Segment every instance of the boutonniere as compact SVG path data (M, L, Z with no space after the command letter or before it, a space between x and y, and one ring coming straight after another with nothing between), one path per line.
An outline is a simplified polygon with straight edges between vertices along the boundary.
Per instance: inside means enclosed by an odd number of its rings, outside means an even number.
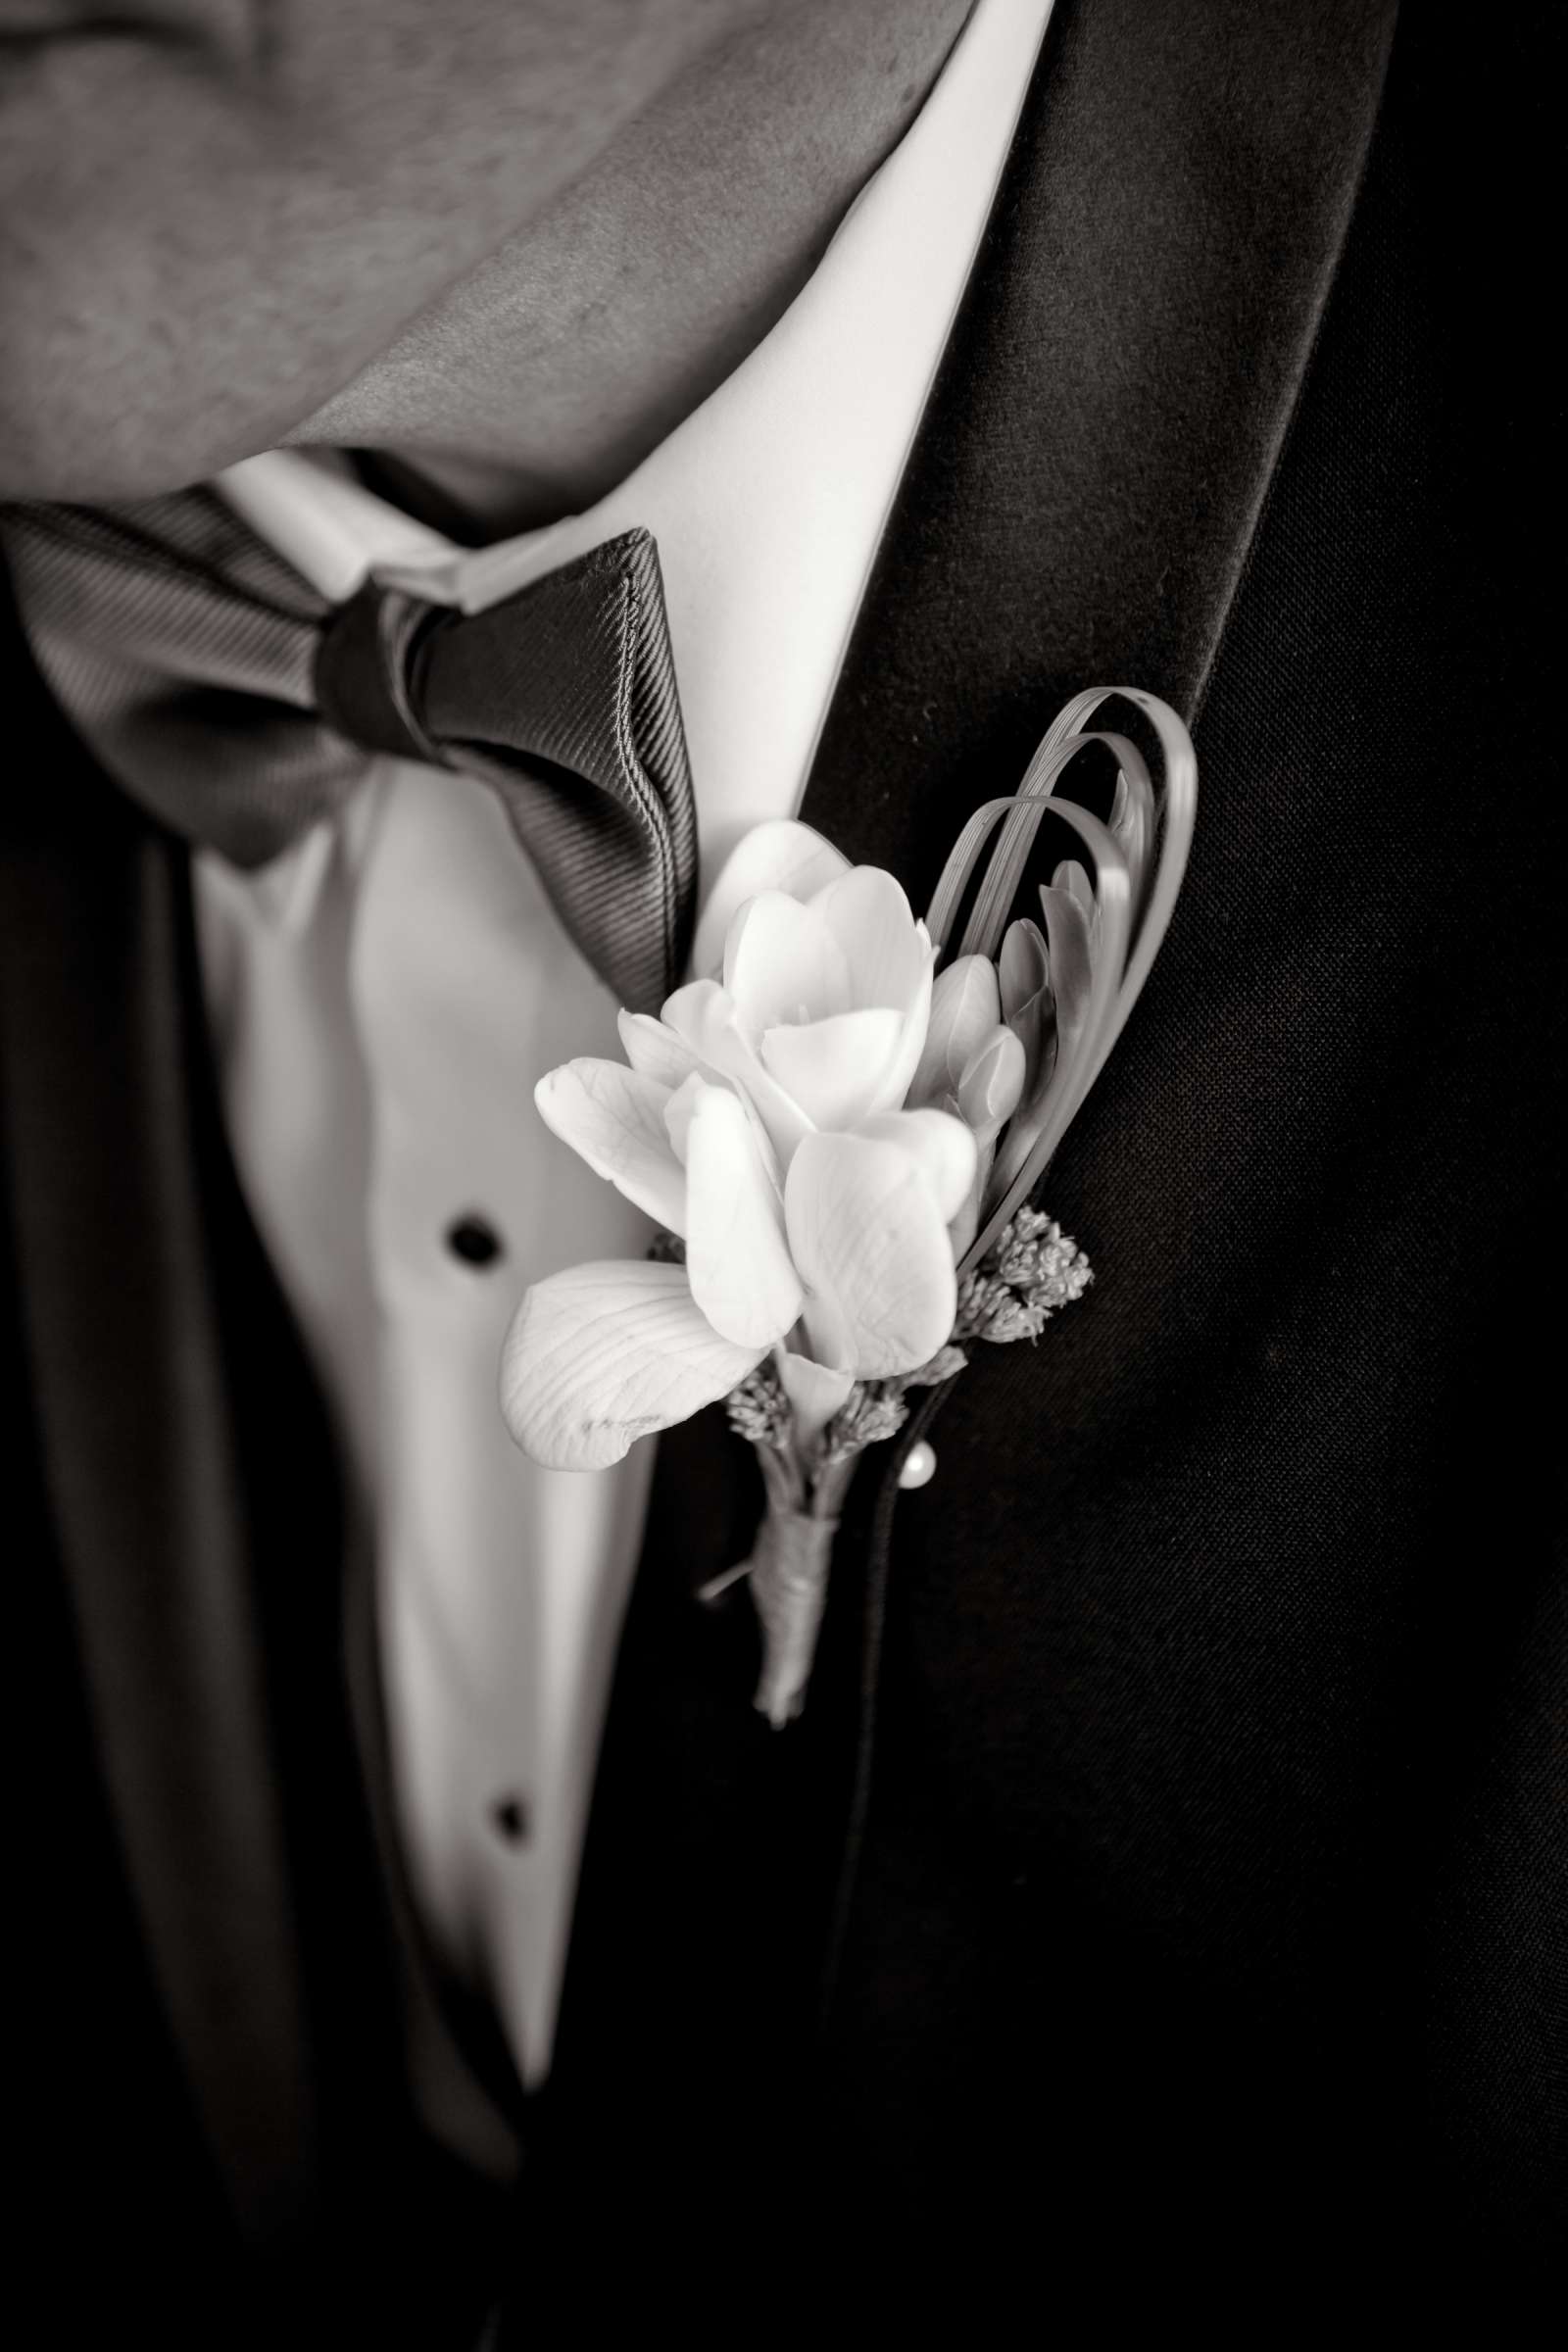
M1152 961L1180 888L1196 808L1196 764L1187 731L1169 708L1142 691L1100 689L1067 705L1045 738L1016 793L986 802L964 826L922 921L891 873L851 863L808 826L769 821L744 837L717 878L697 929L693 978L653 1015L620 1014L624 1062L577 1059L541 1080L535 1100L550 1128L662 1229L647 1259L576 1265L530 1288L508 1334L503 1366L503 1409L517 1444L547 1466L594 1469L719 1398L760 1458L767 1504L750 1559L730 1573L748 1579L764 1639L758 1705L777 1727L800 1711L808 1680L841 1503L858 1453L893 1435L908 1414L907 1391L954 1378L974 1344L1032 1339L1092 1281L1087 1258L1031 1197L1110 1050ZM1153 764L1131 736L1086 725L1112 691L1136 710Z

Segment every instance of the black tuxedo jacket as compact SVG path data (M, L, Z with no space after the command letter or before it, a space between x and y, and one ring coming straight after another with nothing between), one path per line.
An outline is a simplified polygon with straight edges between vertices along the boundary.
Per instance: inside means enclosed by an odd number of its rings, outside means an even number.
M1097 1263L1095 1291L1036 1346L988 1350L857 1476L808 1715L781 1736L753 1716L750 1610L699 1607L694 1588L742 1552L760 1500L751 1459L709 1416L664 1440L599 1778L553 2082L522 2100L484 2019L435 1980L408 1915L383 1819L361 1577L343 1571L330 1440L225 1158L201 1023L181 854L98 776L7 634L8 701L25 747L5 796L5 1123L16 1685L44 1702L12 1817L34 1854L20 1941L35 1966L21 2035L40 2081L26 2139L47 2218L73 2231L75 2308L235 2342L348 2325L352 2341L463 2344L499 2291L518 2339L558 2289L577 2318L690 2311L733 2270L754 2312L811 2310L828 2290L964 2283L975 2320L1020 2279L1043 2312L1082 2294L1191 2296L1260 2263L1276 2284L1518 2260L1551 2240L1562 2184L1561 1608L1550 1544L1552 1282L1561 1243L1548 1107L1562 1026L1555 903L1563 850L1543 690L1549 388L1533 359L1544 69L1530 28L1362 0L1058 0L1036 85L829 717L803 813L925 895L967 809L1010 782L1069 693L1121 679L1161 693L1195 723L1202 798L1191 877L1153 979L1042 1195ZM444 2154L427 2119L455 2100L521 2148L520 2186L488 2188ZM940 1460L925 1490L898 1489L902 1451L928 1434Z

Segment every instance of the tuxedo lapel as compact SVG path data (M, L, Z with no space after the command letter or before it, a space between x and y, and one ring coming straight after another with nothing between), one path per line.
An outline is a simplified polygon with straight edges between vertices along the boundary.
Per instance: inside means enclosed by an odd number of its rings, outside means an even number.
M1311 7L1226 0L1058 0L985 240L889 524L813 765L802 814L854 856L890 866L922 904L962 818L985 797L1011 789L1050 719L1073 692L1098 683L1139 683L1193 718L1237 588L1334 275L1378 106L1396 0L1325 0Z

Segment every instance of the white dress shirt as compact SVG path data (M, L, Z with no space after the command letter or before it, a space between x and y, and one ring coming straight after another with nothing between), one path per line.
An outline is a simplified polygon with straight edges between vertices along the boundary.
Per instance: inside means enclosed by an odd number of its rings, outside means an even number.
M614 1004L568 941L491 792L477 781L381 758L337 826L322 827L260 875L244 876L208 854L196 861L202 962L231 1141L248 1200L325 1384L375 1541L380 1638L398 1818L416 1899L447 1957L494 2005L525 2080L546 2071L582 1832L613 1649L640 1539L652 1448L604 1473L565 1474L536 1467L512 1446L497 1406L498 1355L524 1286L579 1258L640 1254L647 1222L547 1132L531 1101L538 1076L575 1054L615 1054ZM485 550L464 552L372 496L331 460L276 452L234 466L218 486L259 533L330 598L346 598L372 569L473 611L627 526L649 526L659 546L708 874L753 823L795 811L888 514L982 232L1052 0L981 0L918 119L856 202L808 285L757 351L628 479L585 514Z

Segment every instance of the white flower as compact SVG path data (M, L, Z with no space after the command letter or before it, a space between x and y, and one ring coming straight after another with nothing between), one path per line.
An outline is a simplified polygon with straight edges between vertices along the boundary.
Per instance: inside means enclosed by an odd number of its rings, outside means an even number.
M896 880L878 868L853 867L809 827L777 821L747 834L720 875L697 931L698 977L667 1000L660 1016L620 1015L627 1064L579 1059L548 1074L535 1091L542 1116L596 1171L686 1243L686 1264L600 1263L556 1274L527 1293L507 1340L502 1399L512 1433L533 1457L558 1467L598 1467L619 1459L638 1436L672 1424L726 1394L772 1348L802 1441L808 1446L859 1378L880 1379L919 1367L949 1339L956 1305L952 1221L966 1210L979 1158L965 1087L954 1086L952 1107L905 1107L931 1023L933 948Z

